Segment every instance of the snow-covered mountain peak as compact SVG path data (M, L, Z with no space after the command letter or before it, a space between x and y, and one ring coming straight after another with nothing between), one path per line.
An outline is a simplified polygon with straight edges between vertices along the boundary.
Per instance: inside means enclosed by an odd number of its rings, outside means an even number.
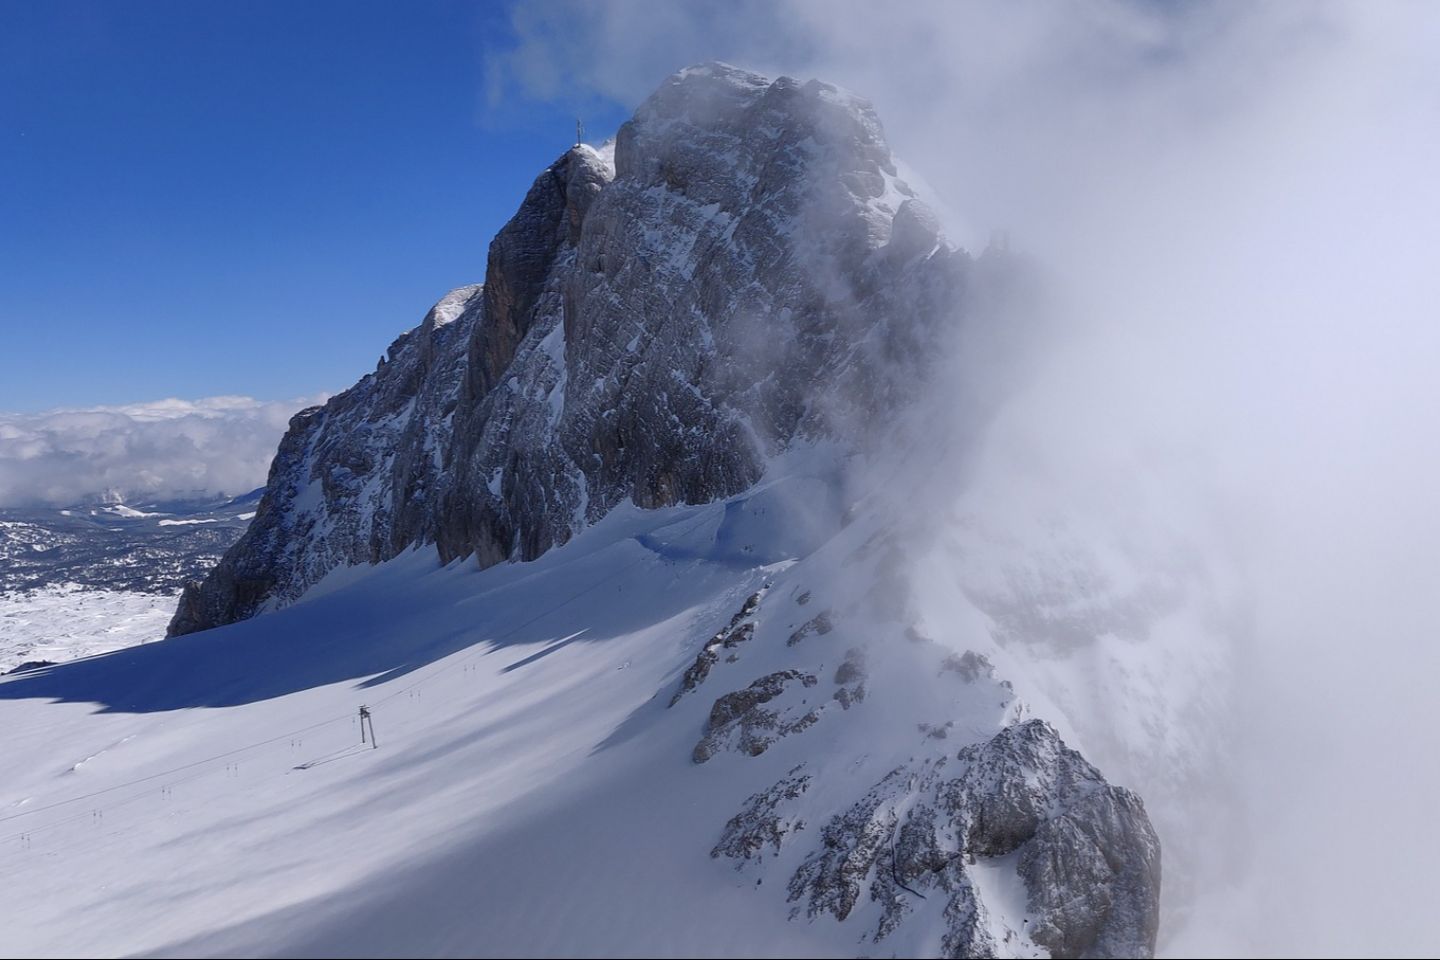
M226 622L293 601L334 567L384 560L413 545L434 543L444 559L474 555L483 564L536 557L626 500L650 507L730 496L759 481L770 459L797 440L830 437L858 444L919 386L922 369L955 330L972 290L985 282L968 256L942 245L937 223L899 179L878 120L867 103L824 83L768 78L716 63L675 74L621 127L611 151L577 144L538 176L517 211L491 244L482 288L462 287L446 296L417 329L398 338L377 371L322 408L298 416L280 449L255 526L203 587L189 592L175 623L177 633Z
M921 505L953 480L993 403L964 374L995 388L1005 367L983 345L996 341L1016 265L998 251L977 260L945 244L937 218L902 181L871 105L837 87L710 64L671 76L603 148L576 144L540 173L489 249L483 283L452 290L351 389L295 417L278 451L253 525L202 584L188 586L170 629L174 636L231 624L221 643L277 645L264 623L291 624L281 638L310 676L383 687L418 662L445 674L483 642L550 643L485 680L498 702L562 663L585 664L594 675L593 709L577 713L564 687L525 688L524 724L563 711L573 728L545 735L547 766L603 781L606 809L626 810L703 790L711 800L672 827L679 874L702 890L743 886L740 915L802 926L812 951L863 942L901 953L1107 955L1151 952L1158 922L1159 846L1138 796L1108 782L1072 748L1070 717L1047 720L1057 687L985 629L979 605L958 600L948 618L916 600L914 567L947 543ZM208 641L180 639L164 669L196 671L184 691L147 687L154 710L211 703ZM73 670L24 680L37 695L95 699L106 674ZM214 682L241 700L310 695L278 664L274 675ZM928 416L920 398L939 392L966 416ZM723 882L686 859L707 854L727 867ZM518 799L555 786L544 778L512 786ZM343 629L324 625L353 606L366 612ZM612 761L645 768L640 779L616 777ZM509 676L545 657L543 670Z
M468 303L481 289L481 284L471 284L455 288L439 300L427 315L423 325L432 330L450 324L462 315Z
M775 217L803 215L834 220L824 225L831 230L853 229L852 218L858 217L871 243L884 242L899 204L915 195L899 177L878 117L869 101L820 80L804 82L785 76L773 79L719 62L673 74L636 112L617 134L616 161L617 179L632 178L678 191L700 204L717 203L729 211L750 202L763 202ZM816 229L812 239L823 241L828 230Z

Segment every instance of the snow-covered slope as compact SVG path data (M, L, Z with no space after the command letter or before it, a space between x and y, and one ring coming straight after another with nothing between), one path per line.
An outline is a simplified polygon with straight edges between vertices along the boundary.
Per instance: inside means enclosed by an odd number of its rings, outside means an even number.
M180 954L708 955L987 952L1010 955L1146 954L1156 921L1158 847L1135 795L1107 784L1044 723L1028 717L1026 681L991 666L994 651L952 631L910 623L911 604L887 574L898 547L875 510L843 526L769 524L767 517L826 478L794 466L773 484L721 504L647 511L628 506L531 564L440 566L428 549L327 579L302 602L260 619L0 682L6 777L0 803L7 955L173 951ZM361 745L356 712L368 705L380 747Z
M1097 748L1131 777L1174 791L1196 776L1154 673L1185 668L1123 649L1176 607L1174 583L1126 562L1032 551L1033 534L961 495L1008 372L1003 345L1022 313L1001 308L1017 264L1001 254L972 257L945 244L933 217L899 180L870 106L837 88L710 65L673 76L602 151L577 146L544 172L492 247L484 285L450 293L357 386L291 422L252 527L201 585L187 588L167 641L0 682L1 762L16 773L0 794L0 835L14 857L0 901L16 905L15 951L342 954L1148 956L1159 926L1160 846L1140 798L1092 766ZM368 707L380 745L361 744L360 707Z

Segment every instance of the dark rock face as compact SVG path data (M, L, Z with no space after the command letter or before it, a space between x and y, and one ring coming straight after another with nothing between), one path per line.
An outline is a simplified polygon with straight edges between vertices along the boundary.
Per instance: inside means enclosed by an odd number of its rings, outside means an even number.
M797 800L806 792L812 779L810 775L801 773L804 763L790 770L787 776L766 790L751 796L746 802L741 812L728 821L720 839L711 852L712 858L729 857L740 860L756 858L766 851L778 853L786 837L804 828L804 820L786 815L784 809L788 802Z
M789 882L789 897L811 918L826 914L845 921L866 896L882 908L869 938L881 943L926 899L944 898L942 955L953 957L996 956L1001 942L1027 939L1058 957L1153 957L1159 914L1160 847L1138 796L1110 784L1043 721L1033 720L1005 728L990 739L959 752L899 766L850 806L829 817ZM792 808L804 791L817 792L813 777L792 773L773 787L753 796L726 827L715 853L745 862L775 851L804 824ZM978 872L1013 854L1008 864L1022 881L1028 900L1026 923L1002 931L986 905Z
M819 720L819 709L805 709L804 702L777 709L765 706L788 692L814 687L818 682L816 676L786 669L761 677L745 688L724 695L714 702L703 735L691 755L695 763L703 763L722 750L729 747L750 756L759 756L777 739L806 729Z
M421 326L397 338L375 371L324 405L295 415L272 463L267 486L250 527L201 584L187 584L168 632L177 635L249 618L266 607L285 606L334 568L392 558L412 543L432 538L440 518L438 507L444 484L442 434L435 427L451 418L457 406L465 345L479 314L480 287L472 286L453 291L430 311Z
M924 361L951 332L983 264L941 243L935 220L900 179L870 104L825 83L765 78L716 63L675 74L621 127L612 154L577 145L539 176L518 212L491 244L484 287L461 287L441 301L420 326L395 341L380 368L322 407L298 414L276 457L262 504L250 530L203 583L187 590L170 630L175 635L231 622L293 601L333 568L387 559L414 545L434 545L444 560L473 555L481 565L539 556L628 498L645 507L708 501L743 491L761 476L766 458L800 438L836 437L857 444L914 390Z
M822 636L831 632L833 624L831 611L826 610L804 623L791 634L787 641L787 645L794 646L812 634Z
M688 693L699 687L707 678L710 672L719 661L721 650L736 648L752 639L755 631L755 623L751 619L758 609L765 591L761 590L751 595L731 619L726 627L717 632L702 648L695 660L682 676L680 685L668 705L672 708Z

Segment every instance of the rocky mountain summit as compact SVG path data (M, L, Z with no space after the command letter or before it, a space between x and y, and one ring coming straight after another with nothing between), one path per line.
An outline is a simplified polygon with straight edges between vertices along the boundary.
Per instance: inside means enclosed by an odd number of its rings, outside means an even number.
M677 73L645 103L604 149L576 145L539 176L518 211L492 242L483 286L459 287L439 302L418 327L397 339L376 371L325 405L296 415L274 461L266 495L252 529L201 586L188 591L170 631L178 635L240 619L292 601L336 566L379 562L415 545L435 544L444 560L473 555L481 565L534 558L627 499L646 507L711 501L746 489L762 476L767 459L799 438L860 437L903 401L923 364L964 313L979 264L941 241L937 220L900 177L869 103L825 83L765 78L719 64Z
M537 559L618 511L726 501L719 525L695 548L695 524L633 537L662 563L700 557L733 574L734 604L699 636L656 701L668 724L695 727L685 749L695 774L765 784L715 833L712 856L762 880L773 870L792 923L841 924L861 953L877 949L955 956L1151 956L1159 915L1160 846L1138 795L1113 785L1030 709L982 652L928 638L906 594L904 537L814 475L787 478L784 464L821 450L832 464L875 447L927 386L934 362L1000 319L993 307L1015 270L1006 254L969 255L945 242L935 216L901 177L870 104L825 82L773 79L714 63L674 74L601 149L578 144L544 171L491 245L483 284L452 290L355 387L292 419L252 526L202 583L188 585L170 628L172 636L220 626L290 605L335 569L388 561L415 547L485 566ZM826 515L825 536L777 534L805 510ZM767 543L777 556L746 553Z

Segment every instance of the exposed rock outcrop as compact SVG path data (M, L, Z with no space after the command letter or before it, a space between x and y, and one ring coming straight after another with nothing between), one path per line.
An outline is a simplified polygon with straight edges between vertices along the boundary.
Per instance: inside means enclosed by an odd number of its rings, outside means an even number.
M756 613L764 591L758 591L750 596L731 619L727 626L716 633L702 648L695 660L682 676L679 687L668 704L673 707L688 693L699 687L707 678L710 672L719 661L721 650L733 649L750 640L754 636L755 624L749 619Z
M806 703L788 703L783 707L769 705L783 694L816 686L818 679L812 674L804 674L797 670L785 670L761 677L745 688L726 694L715 701L707 722L704 735L694 748L693 761L703 763L720 751L728 748L752 756L759 756L777 739L806 729L818 721L820 708L807 708Z
M492 242L483 287L462 287L442 300L419 327L394 342L380 368L323 406L297 415L279 450L253 526L203 584L188 587L170 630L175 635L229 622L292 602L333 568L385 560L414 545L434 545L444 560L473 555L481 565L536 557L628 498L645 507L712 500L744 490L760 477L767 458L800 438L836 437L857 444L916 388L918 371L962 315L980 263L943 243L934 219L900 178L871 105L824 82L768 78L715 63L672 76L619 131L612 150L575 146L540 175L514 217Z
M755 859L766 852L778 853L786 837L805 828L803 820L785 813L786 802L797 800L806 792L812 779L810 775L800 773L805 768L803 764L792 769L786 776L771 787L750 797L740 812L727 823L720 839L710 854L713 858L728 857L743 860Z
M832 611L826 610L805 622L790 635L787 641L787 645L794 646L809 636L814 635L822 636L831 632L833 628Z
M1041 946L1055 957L1152 957L1159 920L1160 846L1137 795L1109 784L1045 722L1033 720L1007 727L992 738L954 753L913 761L895 769L850 806L828 816L788 883L789 897L805 915L846 920L866 899L879 907L867 936L881 943L926 899L941 898L945 925L941 953L950 957L996 956L1000 944ZM778 852L804 824L795 805L805 791L816 792L814 777L793 771L773 787L753 796L727 826L714 853L743 861ZM1005 875L1018 876L1027 897L1024 920L1012 929L987 900L987 889L1002 889Z

